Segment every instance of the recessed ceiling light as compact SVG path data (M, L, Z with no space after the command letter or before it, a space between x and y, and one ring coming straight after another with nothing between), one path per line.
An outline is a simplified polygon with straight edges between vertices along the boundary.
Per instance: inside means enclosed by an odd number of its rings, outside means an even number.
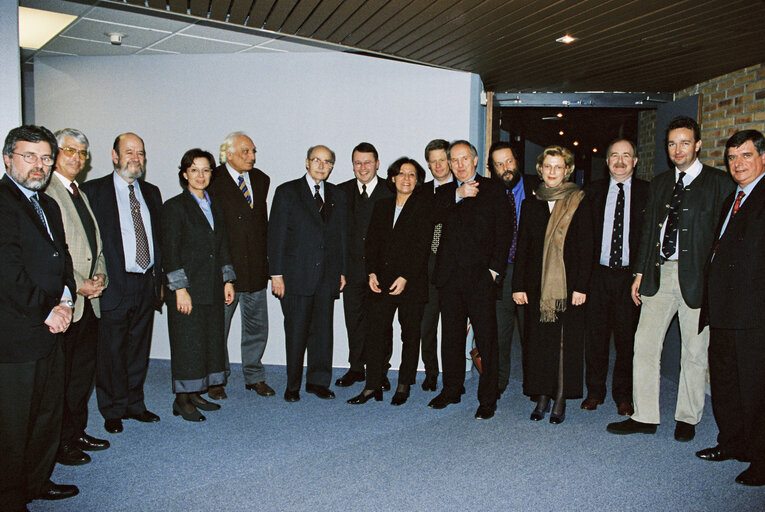
M577 40L578 39L567 34L563 36L557 39L556 38L556 42L564 44L569 44Z
M70 15L24 7L19 7L19 45L23 48L36 50L44 46L47 42L77 19L77 16Z
M563 114L564 113L560 112L556 114L556 117L561 118L563 117Z
M578 141L574 141L573 144L574 146L578 146L579 144L579 142Z
M559 130L559 135L562 135L560 136L564 135L564 131L562 129L560 132Z
M597 153L598 149L597 148L593 148L592 151L593 153Z

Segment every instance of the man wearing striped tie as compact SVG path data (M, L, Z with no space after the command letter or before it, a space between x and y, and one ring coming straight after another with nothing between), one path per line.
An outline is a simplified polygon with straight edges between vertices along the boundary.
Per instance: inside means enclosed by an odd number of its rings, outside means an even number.
M225 308L225 331L227 340L233 314L241 303L241 357L246 389L255 391L260 396L274 396L274 391L265 381L265 370L261 362L268 336L267 284L268 278L267 245L267 208L266 201L271 179L262 171L254 167L256 160L256 148L251 138L242 132L233 132L226 137L220 148L220 165L213 172L209 193L223 208L230 253L237 279L234 285L236 291L235 300ZM227 398L223 386L211 386L208 395L214 399Z

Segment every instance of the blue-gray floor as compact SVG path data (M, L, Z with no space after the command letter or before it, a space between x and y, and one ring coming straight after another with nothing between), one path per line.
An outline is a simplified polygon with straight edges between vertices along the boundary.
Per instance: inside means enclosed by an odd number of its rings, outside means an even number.
M676 388L670 381L662 380L662 423L656 435L613 436L604 430L607 423L620 420L611 401L593 412L579 410L579 401L570 401L567 420L559 426L527 419L534 405L520 393L520 376L515 357L513 378L491 421L475 420L477 378L466 381L467 392L461 403L437 411L425 407L434 394L423 392L418 384L405 406L390 406L391 393L386 393L384 402L353 406L344 401L359 392L363 384L336 390L337 399L327 402L301 391L302 401L290 405L281 399L286 381L284 366L267 367L268 382L277 390L277 396L264 398L245 390L239 366L235 364L221 411L206 413L208 420L196 425L171 415L169 362L152 360L145 388L147 406L163 418L157 425L126 421L123 434L106 434L93 397L88 433L111 440L110 450L92 453L93 462L81 467L56 466L53 481L79 485L80 496L60 502L32 502L31 511L291 511L612 510L670 510L675 511L764 510L765 489L741 487L732 480L748 466L738 462L709 463L696 458L693 452L715 444L717 430L708 404L694 441L682 444L673 440L673 407Z

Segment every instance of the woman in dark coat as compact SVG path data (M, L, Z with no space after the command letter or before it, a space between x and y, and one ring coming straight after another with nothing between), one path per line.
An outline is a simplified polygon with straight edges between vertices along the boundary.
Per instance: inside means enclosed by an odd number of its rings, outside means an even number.
M529 304L525 309L528 372L524 374L524 393L536 399L537 404L529 419L536 421L543 419L553 397L554 403L550 418L551 423L558 424L564 422L566 399L582 397L585 316L584 305L589 285L592 261L592 236L590 206L582 191L573 183L567 182L574 169L574 156L568 149L558 146L550 146L537 159L537 170L543 181L532 196L523 201L518 243L512 285L515 304Z
M415 193L415 189L425 180L425 170L414 160L403 156L389 167L387 183L396 192L396 196L378 200L375 204L369 226L365 246L366 266L371 292L369 302L368 344L365 349L367 376L365 388L362 393L347 401L352 404L363 404L373 397L378 401L382 400L382 380L387 367L386 352L386 337L397 309L403 343L398 385L391 405L402 405L409 397L410 387L415 381L419 355L420 327L424 306L428 299L427 264L432 232L428 198Z
M228 251L222 210L218 204L211 201L205 189L209 185L214 159L208 152L196 148L186 152L181 159L179 177L184 191L164 203L161 216L163 260L167 289L165 295L168 305L168 324L171 354L172 385L176 398L173 404L173 415L181 415L186 421L202 421L206 418L198 410L216 410L221 407L200 397L210 386L225 384L224 305L232 302L234 297L233 281L235 277Z

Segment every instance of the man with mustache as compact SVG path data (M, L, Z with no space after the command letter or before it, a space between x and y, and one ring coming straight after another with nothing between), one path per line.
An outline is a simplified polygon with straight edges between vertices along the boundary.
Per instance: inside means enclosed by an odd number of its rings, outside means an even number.
M143 384L147 370L154 312L161 309L161 257L159 239L159 212L162 202L159 188L142 180L145 170L146 155L143 140L135 133L125 133L116 137L111 154L115 172L104 177L84 183L81 188L89 198L92 210L100 227L109 285L102 294L97 353L96 391L99 409L105 420L104 429L111 434L123 431L122 419L133 419L147 423L159 421L159 416L147 410L144 403Z
M507 259L505 275L497 294L496 311L497 320L499 357L498 362L498 399L509 383L511 360L511 348L515 323L517 317L522 350L525 343L523 317L512 298L512 278L521 212L521 205L524 199L533 196L533 191L539 183L536 177L523 175L516 153L510 143L503 141L495 141L490 148L487 166L494 177L504 185L506 197L510 206L512 233L512 240ZM523 364L524 373L527 365Z
M633 276L630 268L635 259L639 243L644 209L648 196L648 183L633 176L637 160L635 144L625 139L617 139L610 144L606 153L609 177L589 184L585 190L593 205L594 261L588 300L588 333L585 350L587 396L580 406L584 410L594 410L605 401L609 358L610 337L613 332L616 356L612 379L612 396L617 405L618 414L628 416L634 412L632 404L632 363L634 339L640 307L633 303L630 293Z

